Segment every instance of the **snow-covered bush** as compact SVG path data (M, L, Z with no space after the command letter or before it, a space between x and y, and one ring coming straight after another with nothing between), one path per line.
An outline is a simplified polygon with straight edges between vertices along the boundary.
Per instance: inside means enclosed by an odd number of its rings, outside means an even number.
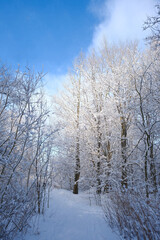
M106 195L103 203L103 207L106 219L106 220L112 228L119 231L125 239L149 239L158 240L160 237L160 196L156 198L152 196L147 200L141 192L133 191L124 191L122 192L117 190L117 191Z

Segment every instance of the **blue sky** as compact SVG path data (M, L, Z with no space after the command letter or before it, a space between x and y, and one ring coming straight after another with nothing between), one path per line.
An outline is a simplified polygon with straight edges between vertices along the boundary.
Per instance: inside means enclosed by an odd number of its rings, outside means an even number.
M38 68L44 66L44 71L58 73L62 73L66 71L71 64L74 58L81 50L85 51L90 43L92 37L94 25L98 22L96 18L88 9L89 1L87 0L12 0L0 0L0 56L1 60L10 64L19 64L26 65L24 64L34 65Z
M113 42L137 39L141 41L146 36L142 30L142 25L147 15L154 15L154 10L155 0L68 0L0 0L0 58L2 62L15 67L19 64L23 67L26 65L33 66L39 71L43 66L44 72L48 72L46 79L48 88L53 90L57 88L58 84L65 78L67 71L71 66L76 56L82 51L87 52L93 47L97 49L101 44L104 37L108 39L109 42Z

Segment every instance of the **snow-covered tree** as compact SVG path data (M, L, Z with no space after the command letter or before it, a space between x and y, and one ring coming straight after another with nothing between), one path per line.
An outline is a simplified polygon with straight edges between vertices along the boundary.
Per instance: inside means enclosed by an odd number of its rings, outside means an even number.
M15 73L1 64L0 69L0 132L1 136L0 141L0 238L12 239L17 231L21 231L27 224L28 219L31 217L36 210L40 213L44 206L43 202L50 175L51 166L50 162L52 142L51 132L47 130L46 121L48 114L48 110L46 109L41 90L41 80L43 77L43 73L34 74L30 69L26 68L26 71L21 71L18 69Z

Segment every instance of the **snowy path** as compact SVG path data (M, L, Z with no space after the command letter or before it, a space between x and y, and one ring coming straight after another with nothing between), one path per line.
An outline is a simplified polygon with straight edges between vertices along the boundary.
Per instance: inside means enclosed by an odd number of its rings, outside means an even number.
M65 190L53 190L50 202L50 207L46 212L45 216L41 216L38 222L38 227L32 227L27 234L23 239L26 240L116 240L120 239L112 231L107 225L103 217L103 213L100 207L95 205L96 204L90 206L90 202L88 196L85 194L74 195L70 192Z

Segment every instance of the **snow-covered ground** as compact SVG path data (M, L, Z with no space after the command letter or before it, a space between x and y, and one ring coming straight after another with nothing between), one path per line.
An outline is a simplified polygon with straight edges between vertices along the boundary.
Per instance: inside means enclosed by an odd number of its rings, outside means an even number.
M116 240L120 239L107 225L105 221L102 209L96 205L94 200L89 199L89 195L85 193L81 193L77 195L73 195L71 192L64 190L56 189L51 192L50 208L46 211L45 215L37 218L34 217L31 223L32 227L28 231L28 233L24 236L16 239L18 240L20 239L29 240Z

